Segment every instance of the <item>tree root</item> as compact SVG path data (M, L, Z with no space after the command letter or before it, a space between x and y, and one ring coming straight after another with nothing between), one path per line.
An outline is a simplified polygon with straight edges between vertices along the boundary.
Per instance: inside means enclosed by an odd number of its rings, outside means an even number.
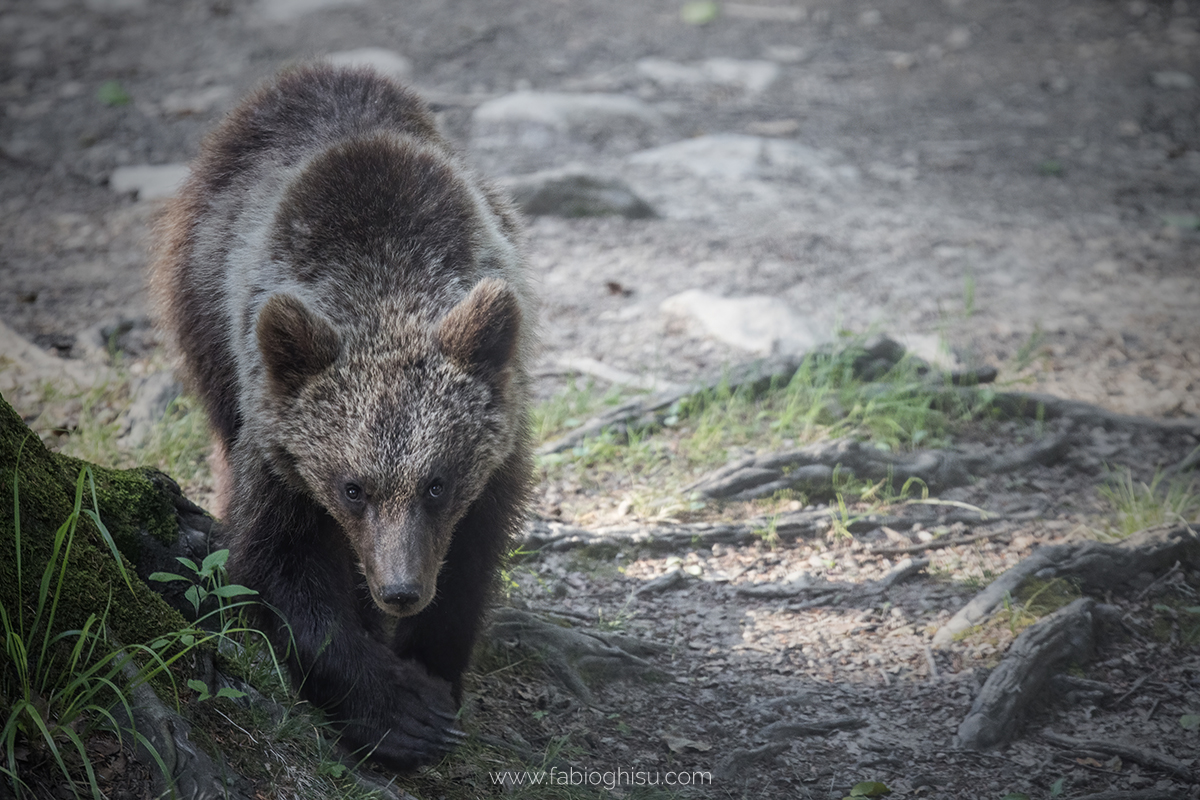
M832 490L835 470L840 477L876 481L889 479L899 484L912 480L921 481L932 492L966 484L971 477L1015 471L1034 465L1050 466L1062 459L1071 448L1073 436L1068 432L998 455L962 455L946 450L930 450L899 454L884 452L864 443L847 439L828 441L793 450L751 457L722 467L687 488L706 498L739 501L768 497L783 489L827 494Z
M958 728L958 745L966 749L983 750L1003 744L1014 735L1022 718L1055 673L1074 663L1086 662L1091 657L1095 644L1093 609L1096 604L1091 598L1080 598L1025 630L1015 641L999 666L991 673L967 716Z
M881 579L864 583L830 582L822 580L813 581L807 575L786 584L774 583L754 584L740 587L736 590L739 595L767 599L780 599L804 596L819 596L839 593L857 597L868 597L884 593L896 584L916 575L930 563L927 559L904 559L891 570Z
M839 730L854 730L865 727L869 724L865 719L854 717L841 717L831 719L806 722L793 722L781 721L770 724L760 732L760 737L770 741L787 741L798 738L812 736L826 736Z
M713 544L745 545L761 539L768 534L782 542L822 535L832 527L837 510L825 509L790 512L770 517L762 516L739 522L721 523L685 523L650 525L613 526L594 530L536 519L528 524L521 546L524 551L558 552L576 550L609 553L628 548L644 548L656 551L669 551L698 547L709 547ZM915 503L905 506L905 515L868 515L841 521L849 533L865 533L883 526L895 526L936 520L940 524L992 522L1010 518L1006 516L983 511L944 505Z
M1145 748L1125 743L1106 740L1087 740L1077 739L1048 730L1043 732L1043 738L1051 743L1064 748L1095 751L1108 755L1119 756L1122 760L1135 762L1143 766L1167 773L1177 778L1188 781L1193 780L1193 773L1186 764L1168 755Z
M524 655L542 659L549 670L564 686L581 700L590 704L592 696L587 682L634 678L655 674L661 671L642 657L664 651L665 646L619 635L584 631L553 622L531 613L512 608L499 608L494 612L488 637L493 644Z
M934 646L946 645L956 635L979 623L988 616L1029 577L1035 575L1042 578L1069 577L1078 580L1084 592L1099 592L1120 586L1143 572L1155 573L1168 569L1177 561L1200 565L1200 537L1187 525L1156 527L1143 531L1115 544L1092 541L1044 547L1006 572L979 593L938 630L933 639Z

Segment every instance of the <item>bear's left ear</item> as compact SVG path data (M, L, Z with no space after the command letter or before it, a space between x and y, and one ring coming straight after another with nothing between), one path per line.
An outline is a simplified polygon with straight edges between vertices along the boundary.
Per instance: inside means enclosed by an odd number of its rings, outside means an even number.
M439 325L436 336L437 345L446 357L464 369L490 377L498 375L509 363L515 353L521 320L521 311L518 298L506 282L489 277L477 284L466 298L448 312Z

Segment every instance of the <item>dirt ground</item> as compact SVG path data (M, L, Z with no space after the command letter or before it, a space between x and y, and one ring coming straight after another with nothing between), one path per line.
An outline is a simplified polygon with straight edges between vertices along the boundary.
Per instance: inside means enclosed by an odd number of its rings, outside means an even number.
M612 3L593 0L213 0L161 3L145 0L25 0L0 6L0 321L63 357L83 357L82 333L125 320L146 331L145 238L158 203L114 191L109 180L118 167L187 162L202 136L245 90L291 61L364 47L387 48L411 61L411 83L430 98L448 135L493 175L529 171L536 164L475 147L472 114L480 105L518 90L613 93L639 99L658 121L637 146L663 145L707 134L748 134L805 145L833 178L656 172L631 159L628 142L588 140L537 155L550 167L577 161L623 179L659 212L653 220L533 218L527 243L543 301L538 396L549 397L567 385L563 360L590 358L632 375L686 383L751 357L659 307L682 290L781 297L813 329L940 337L960 364L997 366L1002 380L1124 413L1165 418L1200 417L1200 2L909 0L726 3L706 25L683 21L679 2ZM654 660L670 678L655 688L612 683L589 708L554 686L523 686L481 674L473 705L478 730L543 751L553 738L570 734L580 766L712 769L734 752L762 746L761 731L773 721L852 716L869 725L798 740L781 752L740 755L741 773L704 791L720 796L841 797L858 781L883 780L895 793L929 797L1051 796L1056 780L1067 798L1102 790L1158 790L1163 797L1200 797L1198 779L1088 755L1065 757L1037 735L1047 725L1083 738L1128 738L1181 759L1195 758L1200 739L1177 725L1180 714L1200 714L1200 656L1194 647L1140 633L1107 643L1085 674L1117 691L1105 702L1062 699L1043 708L1011 747L983 754L955 750L950 739L1008 639L1001 628L943 651L927 651L929 631L973 593L962 581L996 575L1038 545L1074 538L1099 513L1097 465L1073 463L974 485L951 498L1032 518L995 523L994 535L970 546L935 551L930 579L898 585L883 603L811 606L739 595L736 587L817 569L837 580L866 580L892 563L864 552L875 540L722 547L665 555L626 553L604 565L550 556L516 573L518 602L588 621L620 619L624 630L671 646ZM1195 436L1141 432L1096 445L1143 479L1188 455ZM717 79L665 81L643 59L690 67L714 58L764 63L775 77L760 88ZM662 594L629 600L639 583L689 564L702 578ZM545 486L537 511L562 516L563 496L579 486ZM147 332L124 343L134 361L149 354L155 339ZM900 532L911 543L937 519ZM1144 604L1123 606L1131 619L1146 615Z

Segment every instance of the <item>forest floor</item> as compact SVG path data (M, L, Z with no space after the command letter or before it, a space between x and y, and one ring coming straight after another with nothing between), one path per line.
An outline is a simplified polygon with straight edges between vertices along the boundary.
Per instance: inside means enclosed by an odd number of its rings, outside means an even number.
M469 750L396 785L422 798L499 793L482 764L585 770L714 773L711 785L673 790L689 795L843 798L860 781L882 781L894 794L944 798L1079 797L1106 790L1200 798L1200 730L1180 723L1200 714L1200 573L1183 567L1108 593L1126 626L1071 672L1108 688L1051 693L1003 747L982 753L958 749L953 737L988 677L1023 628L1078 595L1078 587L1047 580L947 646L931 648L934 631L989 581L1044 545L1120 535L1154 521L1197 520L1199 488L1183 468L1200 439L1200 3L1184 2L897 0L726 3L384 0L209 0L178 5L136 0L30 0L0 11L0 321L57 360L11 351L0 389L48 439L68 449L90 432L104 441L86 456L118 453L121 414L166 364L148 322L145 240L160 203L129 168L186 164L203 136L246 90L292 61L373 46L404 56L395 66L432 102L444 131L486 172L510 183L537 170L573 166L625 183L657 212L650 219L537 217L529 219L527 248L540 292L543 351L536 368L539 435L544 442L652 386L690 386L798 340L814 345L884 332L946 368L996 368L999 389L1039 392L1139 418L1081 427L1066 419L997 419L986 403L929 413L928 397L904 393L888 411L867 383L815 376L755 400L712 392L658 429L595 438L539 460L538 524L597 533L747 523L758 535L675 546L561 547L518 558L508 575L507 602L586 630L656 643L640 678L594 682L589 691L499 646L481 660L468 689ZM902 454L915 448L997 453L1062 434L1071 439L1067 457L921 496L920 488L858 480L829 493L793 491L750 501L701 500L688 487L724 463L833 436L857 437ZM616 94L636 105L528 135L528 119L481 115L515 91L553 106L543 92ZM746 589L812 580L867 585L923 546L924 572L877 593L757 594ZM749 300L750 315L790 314L750 345L723 308L715 323L679 297L688 291ZM1083 739L1128 742L1189 763L1178 773L1094 749L1063 750L1044 730ZM199 428L170 454L191 464L180 480L201 503L210 495ZM790 538L772 527L805 512L830 515L819 533ZM292 796L283 778L258 776L252 787L262 798ZM802 735L770 724L843 721ZM577 787L541 788L528 796L570 796ZM101 389L72 396L74 379Z

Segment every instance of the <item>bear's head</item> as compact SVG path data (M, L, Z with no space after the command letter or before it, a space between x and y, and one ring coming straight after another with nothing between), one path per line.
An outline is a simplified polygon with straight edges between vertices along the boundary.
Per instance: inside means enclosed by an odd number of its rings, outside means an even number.
M264 369L264 394L278 430L269 443L271 460L282 477L317 500L341 526L356 554L374 601L387 614L408 617L432 602L441 565L449 549L455 525L482 492L490 476L515 446L520 409L514 409L510 391L519 343L522 307L510 285L491 277L478 283L467 296L432 324L403 324L342 332L292 294L270 296L258 316L256 332Z

